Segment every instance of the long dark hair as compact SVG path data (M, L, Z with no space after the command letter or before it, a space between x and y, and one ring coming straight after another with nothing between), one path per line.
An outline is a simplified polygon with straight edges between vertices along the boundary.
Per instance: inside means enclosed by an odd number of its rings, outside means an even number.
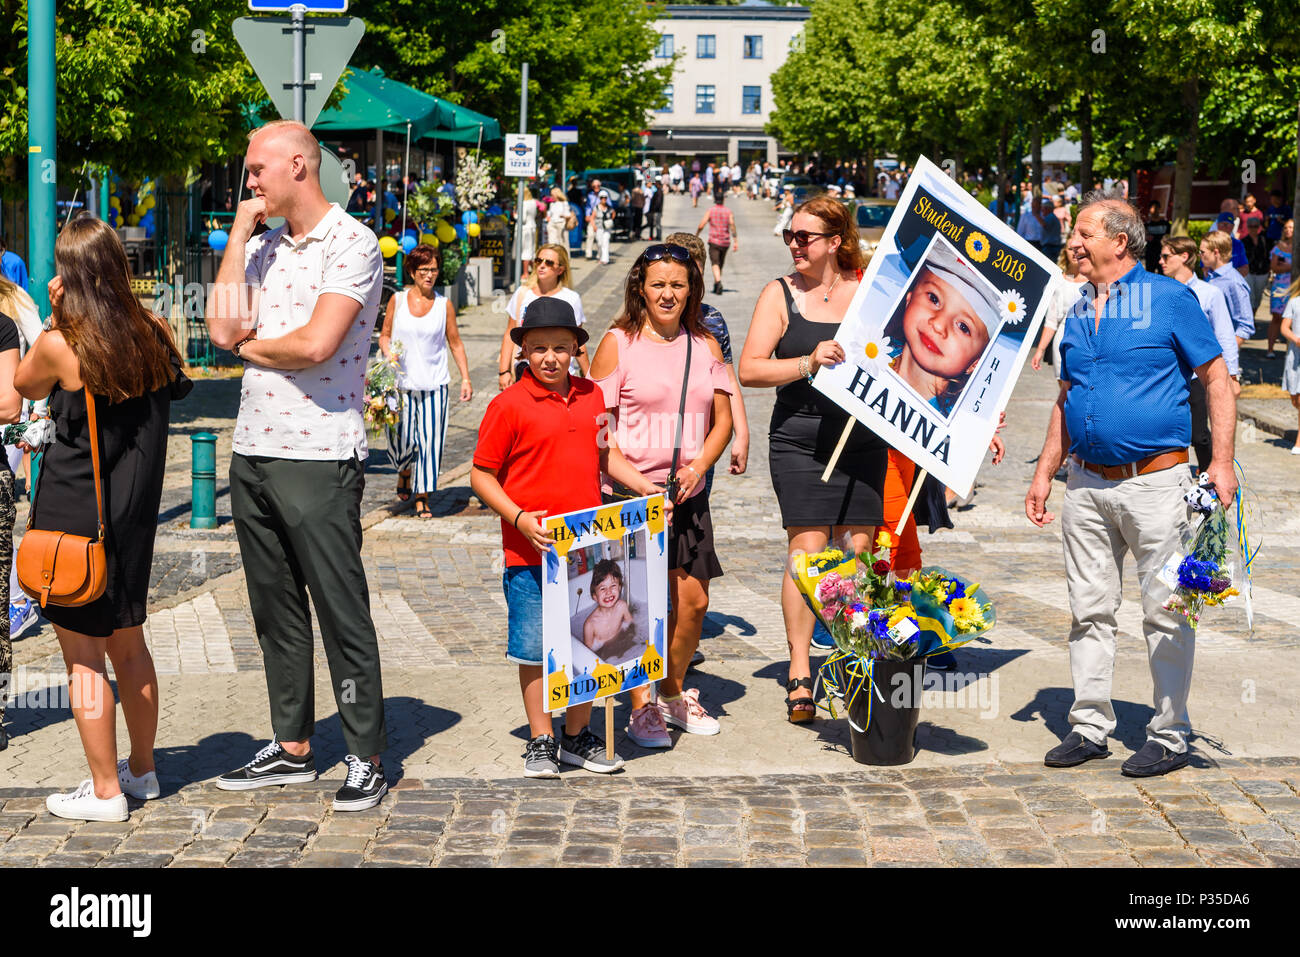
M700 323L704 286L703 276L693 257L688 255L688 262L682 263L667 256L664 260L647 261L643 253L633 264L627 275L623 308L611 327L624 331L631 339L638 336L647 318L648 308L642 291L649 266L656 262L666 261L684 266L688 273L689 289L688 298L681 316L682 325L692 337L707 336Z
M71 221L60 233L55 244L55 264L64 292L54 327L62 334L79 362L81 380L91 393L118 402L162 388L174 380L173 362L182 362L167 324L144 308L131 290L129 268L123 246L115 232L103 221L84 215Z

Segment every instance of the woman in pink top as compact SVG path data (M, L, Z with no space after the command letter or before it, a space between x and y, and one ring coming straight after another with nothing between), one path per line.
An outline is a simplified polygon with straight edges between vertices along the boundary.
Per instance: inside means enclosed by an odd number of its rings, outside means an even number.
M730 405L731 384L718 343L699 327L704 278L688 252L680 246L658 244L646 248L634 263L626 280L624 309L603 338L592 362L591 375L601 386L617 431L618 443L628 460L650 481L663 487L669 477L686 363L688 336L692 343L676 481L678 486L669 533L669 584L672 609L669 615L666 671L656 703L646 687L631 691L633 711L628 726L629 738L644 747L671 747L666 722L693 734L717 734L720 726L698 702L698 689L684 690L681 684L697 647L708 602L709 581L723 573L714 550L712 527L703 477L724 452L733 432Z

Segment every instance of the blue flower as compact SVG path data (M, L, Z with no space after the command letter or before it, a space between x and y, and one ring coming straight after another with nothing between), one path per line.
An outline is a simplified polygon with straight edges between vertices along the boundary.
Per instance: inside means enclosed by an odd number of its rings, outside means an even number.
M894 588L901 593L910 593L913 587L911 583L902 581L895 581Z
M952 590L949 596L949 601L958 598L966 597L966 591L963 583L955 579L948 579L944 581Z

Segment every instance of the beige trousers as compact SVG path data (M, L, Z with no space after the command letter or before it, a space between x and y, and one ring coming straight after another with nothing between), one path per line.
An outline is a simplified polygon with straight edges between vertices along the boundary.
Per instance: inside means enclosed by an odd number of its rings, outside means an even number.
M1154 716L1147 727L1147 736L1175 752L1185 752L1190 728L1187 705L1194 655L1194 633L1184 616L1161 607L1173 592L1158 575L1171 556L1184 554L1191 534L1190 511L1182 497L1192 481L1185 465L1122 480L1108 480L1070 461L1062 521L1062 529L1069 600L1073 619L1069 645L1075 700L1068 718L1075 731L1099 745L1117 728L1111 693L1125 553L1132 552L1136 563L1143 607L1143 627L1154 690Z

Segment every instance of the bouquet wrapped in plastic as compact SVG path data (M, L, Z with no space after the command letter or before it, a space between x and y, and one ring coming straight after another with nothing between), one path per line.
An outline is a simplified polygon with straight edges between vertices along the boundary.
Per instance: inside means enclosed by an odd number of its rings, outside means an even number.
M393 341L389 357L379 356L368 366L365 381L365 396L364 417L368 431L378 433L397 424L400 420L402 405L402 397L396 383L403 349L400 342Z
M996 621L993 606L978 584L969 583L938 566L929 566L900 580L893 571L890 556L893 537L883 530L876 540L877 551L854 556L850 548L831 549L812 555L796 555L789 569L798 589L829 630L837 649L821 667L820 678L831 696L850 701L871 678L872 662L880 660L902 661L939 654L965 644L994 628Z
M1187 553L1174 568L1173 560L1162 569L1161 577L1174 592L1165 603L1164 608L1183 614L1195 630L1205 606L1220 606L1240 593L1234 586L1234 563L1236 543L1227 512L1202 477L1201 484L1187 494L1186 499L1193 509L1203 514L1203 521L1194 534Z

